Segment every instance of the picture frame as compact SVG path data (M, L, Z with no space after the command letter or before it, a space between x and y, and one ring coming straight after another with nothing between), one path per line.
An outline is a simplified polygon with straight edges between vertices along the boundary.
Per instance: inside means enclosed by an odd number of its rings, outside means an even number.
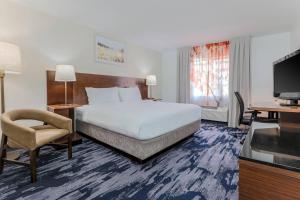
M96 35L95 42L95 54L96 62L102 62L114 64L124 64L126 61L126 57L125 52L126 54L125 46L123 43L112 40L102 36Z

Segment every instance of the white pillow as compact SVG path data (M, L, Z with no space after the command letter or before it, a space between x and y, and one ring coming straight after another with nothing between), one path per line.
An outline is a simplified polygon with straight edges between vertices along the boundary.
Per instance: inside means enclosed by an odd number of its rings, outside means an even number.
M86 87L85 89L87 93L89 104L90 105L96 105L102 103L112 102L113 103L120 102L120 99L118 93L118 89L117 87L109 88L98 88Z
M140 91L138 87L130 87L128 88L118 88L120 100L123 102L134 101L140 101L142 100Z

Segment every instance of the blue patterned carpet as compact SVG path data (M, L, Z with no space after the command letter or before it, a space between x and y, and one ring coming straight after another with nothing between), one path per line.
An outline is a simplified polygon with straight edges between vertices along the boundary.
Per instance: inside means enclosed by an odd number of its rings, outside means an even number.
M65 150L54 151L49 147L42 148L38 170L38 182L30 184L29 170L23 167L18 167L10 165L6 165L4 172L0 177L0 199L26 199L30 200L41 199L132 199L140 200L151 199L193 199L198 200L207 199L211 200L238 199L238 155L241 147L240 142L245 136L242 130L229 128L222 123L203 121L201 130L197 134L147 162L141 165L112 150L85 138L83 143L74 147L73 159L68 162Z

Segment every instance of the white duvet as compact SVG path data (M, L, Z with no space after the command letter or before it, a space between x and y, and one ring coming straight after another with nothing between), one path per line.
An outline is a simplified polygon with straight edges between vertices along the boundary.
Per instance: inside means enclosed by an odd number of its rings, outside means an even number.
M76 109L76 118L94 125L131 137L141 140L145 140L157 137L171 131L183 126L201 119L201 108L198 106L190 104L184 104L160 102L148 101L142 101L138 102L131 102L109 103L102 103L99 105L86 105Z

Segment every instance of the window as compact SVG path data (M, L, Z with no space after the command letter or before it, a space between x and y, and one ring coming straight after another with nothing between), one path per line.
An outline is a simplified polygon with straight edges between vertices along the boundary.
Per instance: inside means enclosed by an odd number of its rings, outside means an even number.
M229 42L225 40L225 42L209 44L201 46L197 46L193 47L191 54L191 71L190 75L191 85L191 102L198 105L203 106L210 106L214 107L223 106L227 106L228 102L229 82Z

